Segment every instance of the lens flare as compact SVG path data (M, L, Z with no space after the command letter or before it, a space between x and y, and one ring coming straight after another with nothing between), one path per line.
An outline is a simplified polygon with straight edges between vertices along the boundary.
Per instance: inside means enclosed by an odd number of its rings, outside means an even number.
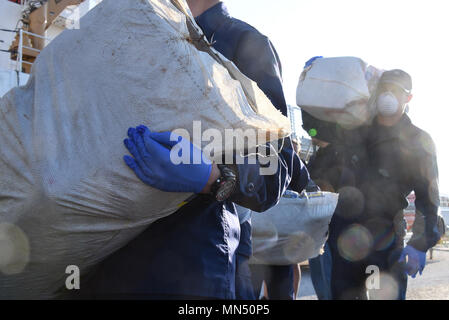
M390 274L386 273L380 273L380 278L379 282L380 284L379 289L368 290L368 294L369 300L396 300L398 296L399 291L399 287L398 283Z
M390 224L390 222L386 222L383 220L372 219L363 224L370 232L373 239L373 249L379 251L386 249L392 245L395 239L395 235L394 228Z
M372 236L368 230L364 227L358 224L353 224L346 229L340 236L337 243L339 254L344 258L349 261L359 261L365 258L370 252L372 248L373 242Z
M285 258L293 264L297 262L299 255L303 256L305 260L313 254L317 247L315 240L309 235L303 232L296 232L295 234L291 234L288 239L285 240L289 242L284 246L283 254Z
M18 227L12 224L6 223L0 223L0 272L7 275L12 275L21 273L29 262L30 248L28 239L24 232Z
M362 214L365 207L365 198L362 192L358 188L350 186L345 186L338 189L339 197L339 202L336 210L336 214L346 219L351 219L359 217Z
M384 232L379 233L374 236L374 246L375 250L379 251L384 250L391 246L395 240L395 236L393 231L389 230L385 230Z

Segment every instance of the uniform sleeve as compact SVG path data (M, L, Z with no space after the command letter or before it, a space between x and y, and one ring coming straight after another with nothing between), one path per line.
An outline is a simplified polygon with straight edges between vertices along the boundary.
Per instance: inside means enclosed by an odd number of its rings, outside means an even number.
M283 90L282 79L282 67L277 52L269 39L256 31L251 30L243 33L240 37L232 60L242 73L257 83L260 88L270 100L275 107L287 117L287 107Z
M408 244L421 251L426 251L437 243L441 236L438 229L439 188L438 185L438 170L437 161L434 143L429 135L424 134L416 141L422 145L419 160L418 170L414 188L416 197L415 202L416 210L415 221L413 225L413 235Z
M290 138L286 138L283 142L283 147L280 153L274 156L270 162L266 163L262 163L260 157L256 158L254 164L248 163L238 164L239 184L238 190L235 193L229 200L239 205L250 209L257 212L263 212L276 205L287 188L300 192L305 188L310 179L307 169L294 151ZM263 169L270 170L275 170L275 174L263 174ZM246 158L248 162L250 158Z

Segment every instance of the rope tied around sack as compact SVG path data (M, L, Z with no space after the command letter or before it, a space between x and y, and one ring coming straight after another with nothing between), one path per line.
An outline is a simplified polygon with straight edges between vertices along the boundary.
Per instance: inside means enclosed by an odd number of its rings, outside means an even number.
M213 43L210 43L206 38L204 34L199 31L196 27L190 16L185 9L178 0L170 0L173 5L181 12L185 15L187 27L190 35L186 40L197 48L197 50L207 53L218 63L226 69L233 80L239 81L232 73L228 68L221 58L212 49ZM249 104L253 110L253 111L257 113L257 107L255 103L242 84L242 89Z

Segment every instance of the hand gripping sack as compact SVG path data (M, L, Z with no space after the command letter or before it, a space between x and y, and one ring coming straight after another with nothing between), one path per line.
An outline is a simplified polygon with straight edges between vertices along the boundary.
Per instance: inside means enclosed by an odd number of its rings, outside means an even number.
M0 298L53 298L57 289L65 287L66 271L79 269L82 275L92 266L128 242L156 220L173 213L190 194L162 192L144 185L124 163L123 158L127 151L123 143L128 128L143 124L155 131L184 129L193 137L193 121L200 121L203 130L214 129L224 136L224 129L259 129L266 135L277 134L276 139L289 134L290 126L288 119L275 109L256 84L245 77L227 60L202 42L198 29L184 1L154 0L105 0L81 20L81 29L65 31L44 49L34 64L32 74L26 86L11 90L0 101ZM232 142L223 146L214 140L216 154L232 151Z
M279 265L288 265L302 262L319 254L327 238L328 227L338 201L338 194L327 192L315 192L298 194L292 191L288 191L281 199L277 205L262 213L254 213L252 216L252 237L253 255L249 263L256 264Z
M374 93L382 71L368 64L359 58L353 57L335 57L333 58L320 58L313 61L301 74L297 88L297 94L296 99L297 105L310 114L318 119L330 122L336 122L348 129L352 129L368 122L373 118L376 112L373 102Z

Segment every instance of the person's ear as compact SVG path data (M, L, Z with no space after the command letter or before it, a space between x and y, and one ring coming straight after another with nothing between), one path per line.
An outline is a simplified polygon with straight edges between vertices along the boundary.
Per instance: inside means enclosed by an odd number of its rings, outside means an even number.
M409 94L406 99L406 103L409 103L413 97L413 94Z

